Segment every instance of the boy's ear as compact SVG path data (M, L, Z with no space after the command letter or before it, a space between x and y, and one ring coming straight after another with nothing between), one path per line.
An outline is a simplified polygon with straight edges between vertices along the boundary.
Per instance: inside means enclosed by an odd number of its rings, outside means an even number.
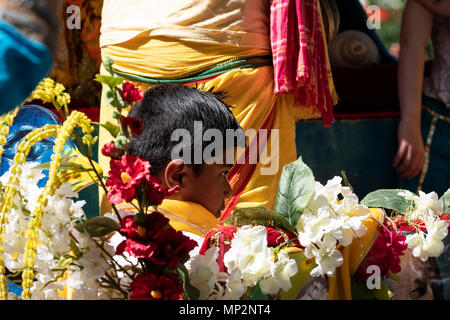
M164 177L168 188L172 188L178 185L181 187L183 183L183 176L185 176L187 172L188 167L182 159L175 159L171 161L170 161L168 165L166 167L164 173Z

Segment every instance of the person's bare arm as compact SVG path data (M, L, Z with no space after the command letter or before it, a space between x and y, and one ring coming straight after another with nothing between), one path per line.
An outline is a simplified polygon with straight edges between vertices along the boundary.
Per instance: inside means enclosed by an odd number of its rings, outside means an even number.
M426 50L425 50L431 34L433 20L433 16L431 12L418 2L414 0L408 0L404 10L401 29L400 40L400 52L398 68L398 86L401 117L398 129L398 151L393 161L393 165L400 176L410 179L416 176L422 169L424 158L424 145L421 132L421 100Z
M420 3L425 7L431 11L438 14L450 17L450 0L413 0Z

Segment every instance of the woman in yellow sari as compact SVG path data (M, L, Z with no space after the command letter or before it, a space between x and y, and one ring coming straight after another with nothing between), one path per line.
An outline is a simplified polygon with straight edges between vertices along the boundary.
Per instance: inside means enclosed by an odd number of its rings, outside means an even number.
M124 3L118 0L105 0L102 13L102 22L100 42L103 60L107 55L114 60L113 68L119 74L144 90L154 84L164 82L175 82L193 86L203 90L225 90L228 96L228 104L234 106L233 113L245 131L255 129L254 142L261 138L260 133L267 129L267 138L257 149L258 155L267 155L255 163L236 164L230 172L229 178L234 194L228 199L222 218L226 218L233 208L262 205L272 210L282 167L298 158L295 141L295 120L322 117L314 106L293 107L295 98L292 94L274 94L274 84L270 32L271 0L241 0L229 1L187 0L165 1L131 0ZM112 109L108 107L103 96L100 117L101 122L112 120ZM107 132L101 130L99 146L110 141ZM108 166L107 160L99 153L99 161L106 173ZM255 146L250 136L248 148ZM274 174L264 174L264 168ZM101 207L108 206L104 200ZM271 139L272 134L279 135Z

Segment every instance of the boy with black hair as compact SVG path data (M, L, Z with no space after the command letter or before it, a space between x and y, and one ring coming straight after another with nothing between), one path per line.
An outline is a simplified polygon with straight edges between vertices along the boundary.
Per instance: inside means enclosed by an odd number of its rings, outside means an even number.
M234 162L236 147L245 147L245 134L227 105L222 100L224 96L220 93L204 92L188 86L173 84L165 84L152 87L145 92L144 99L135 105L129 115L144 122L144 131L138 136L130 140L129 153L148 160L151 165L151 173L161 179L163 187L172 188L178 185L180 189L162 202L158 209L171 220L171 224L175 229L192 233L202 237L211 229L215 227L224 205L225 198L231 194L231 188L228 181L227 175Z

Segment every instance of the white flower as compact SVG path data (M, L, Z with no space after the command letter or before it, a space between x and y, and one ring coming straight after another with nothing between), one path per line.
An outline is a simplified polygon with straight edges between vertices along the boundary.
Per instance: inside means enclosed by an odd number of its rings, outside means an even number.
M305 209L305 212L316 213L321 207L325 207L331 204L334 204L337 200L338 195L341 191L341 184L342 178L336 176L332 179L327 181L327 183L324 187L320 182L315 181L315 189Z
M49 249L46 245L42 245L37 248L37 249L35 261L35 265L36 267L38 272L41 272L45 274L50 272L50 269L56 265L56 263L54 255Z
M267 232L265 226L258 226L254 227L248 226L242 226L236 233L231 243L230 249L224 256L224 263L228 270L232 270L237 268L241 271L245 286L255 286L259 280L270 274L271 266L273 263L273 254L271 249L267 247Z
M426 240L423 232L419 231L411 235L407 235L405 240L412 252L413 256L419 258L423 261L427 261L428 257L428 254L426 249L425 248L425 240Z
M198 255L192 258L190 263L191 269L189 276L192 285L197 288L200 292L199 299L207 299L212 292L220 274L219 273L219 267L216 261L219 253L219 247L210 247L205 253L205 255Z
M311 272L312 277L317 277L326 275L329 277L333 277L336 269L341 266L343 262L343 258L341 252L338 250L334 249L330 251L325 248L321 249L316 249L314 253L315 259L317 265Z
M436 216L432 216L428 213L427 213L424 220L427 231L427 234L421 231L416 232L412 235L407 235L406 240L408 247L412 250L413 256L419 258L423 261L427 261L429 257L439 257L442 253L444 249L444 244L442 240L447 236L448 232L448 226L446 221L442 220Z
M306 213L302 214L297 225L297 229L299 232L299 241L303 246L307 246L311 243L321 240L324 235L337 227L334 225L335 221L331 219L330 212L328 207L321 207L318 211L317 215L314 215Z
M271 272L271 276L267 278L260 281L260 285L261 291L265 294L275 294L281 289L287 292L292 286L290 279L293 276L298 272L298 267L296 262L294 259L290 259L288 254L285 252L280 252L278 255L278 259L276 263L272 265Z
M346 217L342 219L342 223L341 228L332 233L334 237L336 237L341 245L345 247L349 245L353 242L353 238L356 237L360 238L366 234L367 230L365 226L364 226L362 222L367 216L361 217Z
M341 187L341 193L343 197L341 203L337 203L333 208L336 212L338 216L358 216L362 218L362 219L366 219L370 213L369 208L359 203L358 197L353 193L349 187Z
M304 254L308 258L314 258L317 265L310 273L313 277L320 277L326 275L330 277L334 276L335 269L341 266L343 262L343 258L341 252L335 249L336 241L331 235L327 235L324 240L305 248Z
M427 208L433 210L434 214L438 215L442 214L443 210L443 206L441 202L439 200L438 196L436 192L431 192L427 194L422 191L419 191L419 197L415 198L415 202L417 206L417 211L422 212L424 212Z
M225 288L220 283L216 283L217 290L210 296L210 299L219 300L236 300L240 299L245 292L246 292L247 288L243 283L241 277L241 273L239 269L235 269L225 278Z
M411 220L423 219L427 209L431 210L434 215L441 215L443 211L443 204L439 201L438 196L436 192L424 193L423 191L419 191L419 196L416 195L407 190L404 192L399 192L398 195L402 196L406 199L414 202L414 209L409 211L407 214Z
M74 203L72 203L70 210L70 212L73 218L80 219L85 215L85 214L82 208L86 203L85 199L81 201L78 201Z
M448 225L446 221L442 220L438 217L429 215L425 215L424 220L426 227L428 235L427 237L431 237L436 239L438 240L442 240L447 236L448 232Z
M55 197L64 198L78 198L78 193L74 192L71 185L69 184L65 184L63 185L55 191Z
M83 267L82 274L87 278L98 279L103 276L108 267L108 263L102 258L101 252L93 243L86 252L82 256L78 261L78 264Z
M337 176L336 176L329 180L327 181L326 185L321 188L317 189L316 190L321 194L327 198L328 202L332 203L333 202L337 200L337 197L340 192L341 194L342 184L342 178ZM320 188L320 183L315 182L317 187L317 184Z
M79 289L81 289L84 284L82 280L81 273L80 271L73 271L75 272L70 272L68 277L67 284L68 288Z

